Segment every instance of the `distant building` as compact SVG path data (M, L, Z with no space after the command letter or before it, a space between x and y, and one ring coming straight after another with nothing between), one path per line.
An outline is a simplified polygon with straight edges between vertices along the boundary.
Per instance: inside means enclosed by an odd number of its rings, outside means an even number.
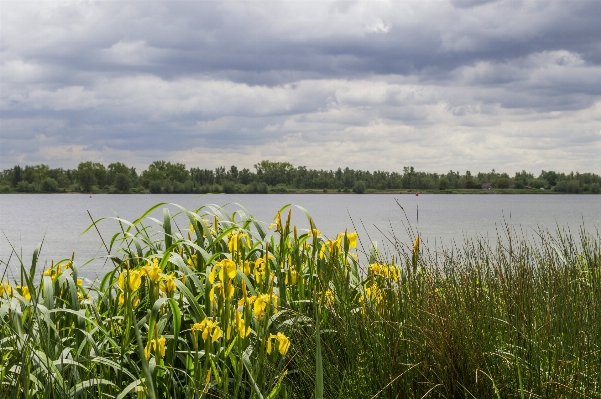
M484 189L490 189L494 188L494 185L491 183L483 183L481 188Z

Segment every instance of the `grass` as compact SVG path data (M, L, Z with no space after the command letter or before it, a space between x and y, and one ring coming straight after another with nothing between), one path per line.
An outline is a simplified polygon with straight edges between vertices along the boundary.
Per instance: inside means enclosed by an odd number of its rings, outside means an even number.
M78 267L72 258L59 260L46 270L38 270L37 260L42 244L35 250L32 265L27 265L16 255L5 263L12 281L3 281L0 299L0 397L39 398L409 398L601 398L601 251L599 235L541 232L533 237L519 237L507 229L496 243L468 242L463 246L429 252L409 227L410 244L393 236L387 237L385 250L379 252L370 242L362 246L354 232L343 232L330 240L320 234L309 215L303 228L290 225L290 209L281 208L271 226L273 235L244 211L226 214L222 208L206 207L191 211L181 208L177 220L165 209L162 220L148 219L149 213L166 204L158 204L133 222L119 220L120 230L105 241L109 260L115 268L89 288L78 279ZM362 251L366 261L358 261Z

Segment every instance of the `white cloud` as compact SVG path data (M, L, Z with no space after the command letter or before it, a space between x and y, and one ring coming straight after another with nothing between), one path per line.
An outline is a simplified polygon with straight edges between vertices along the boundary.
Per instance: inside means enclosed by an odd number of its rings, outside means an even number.
M364 30L367 33L388 33L391 27L392 26L386 25L382 19L379 19L374 22L370 24L366 24Z

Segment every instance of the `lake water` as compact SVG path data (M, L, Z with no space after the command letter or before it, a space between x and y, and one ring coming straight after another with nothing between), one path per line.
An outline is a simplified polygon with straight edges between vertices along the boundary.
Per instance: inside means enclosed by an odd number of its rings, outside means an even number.
M44 239L44 244L40 259L44 263L69 257L75 250L75 261L80 265L93 258L106 255L97 233L94 229L81 236L91 222L88 210L95 219L116 216L132 221L152 206L160 202L176 203L190 209L210 204L221 206L228 204L225 208L231 212L240 208L236 203L243 205L258 219L269 224L279 208L287 204L300 205L309 211L319 229L327 236L334 236L340 231L356 229L367 250L371 241L377 241L382 248L388 243L384 236L396 235L401 241L411 244L411 239L405 230L409 223L430 248L462 241L466 238L483 238L495 241L498 230L506 223L520 232L530 234L539 228L555 230L558 226L563 229L570 228L576 235L581 225L592 234L601 227L601 196L595 195L440 195L376 194L372 195L340 194L199 195L101 195L67 194L16 194L12 195L0 195L0 257L3 269L11 254L10 242L22 256L26 264L30 264L33 250ZM110 267L101 261L95 261L81 269L80 273L89 278L101 275ZM110 220L98 224L102 235L106 241L118 230L117 222ZM308 228L308 223L301 210L293 209L294 221L300 228ZM151 215L162 220L162 211L158 210ZM397 198L406 213L409 222L395 200ZM183 230L188 227L184 220L180 225ZM16 265L14 254L10 265ZM170 206L172 214L178 209Z

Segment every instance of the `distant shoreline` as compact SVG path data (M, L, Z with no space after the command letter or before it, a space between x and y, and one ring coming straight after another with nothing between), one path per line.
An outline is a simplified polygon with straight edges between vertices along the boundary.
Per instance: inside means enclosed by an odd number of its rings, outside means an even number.
M221 192L199 193L167 193L155 194L148 191L140 192L113 192L101 190L91 192L92 195L104 195L108 194L123 195L163 195L167 194L180 195L200 195L239 194L261 195L280 194L351 194L355 195L374 194L427 195L459 195L463 194L478 195L496 194L501 195L522 195L526 194L535 195L567 195L571 194L582 195L599 195L590 192L584 193L573 193L557 192L553 190L527 189L471 189L433 190L415 191L391 190L384 191L380 190L367 190L361 194L355 193L351 191L346 192L335 190L312 190L284 190L270 191L267 193L247 193L243 192L225 193ZM48 194L59 195L63 194L80 195L89 195L91 193L67 191L65 192L6 192L0 193L9 195L16 194L26 194L31 195Z

